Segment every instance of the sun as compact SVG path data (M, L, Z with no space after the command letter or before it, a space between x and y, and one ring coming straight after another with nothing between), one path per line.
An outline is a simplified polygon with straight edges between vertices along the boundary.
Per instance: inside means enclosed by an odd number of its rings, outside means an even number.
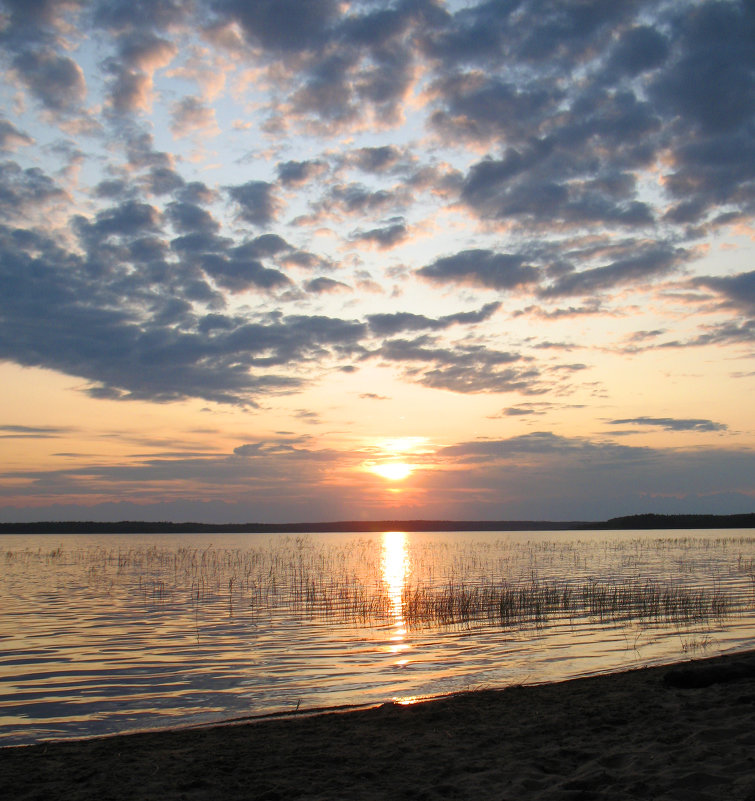
M404 462L386 462L386 463L371 465L368 469L374 473L389 481L400 481L406 479L413 472L414 466Z
M433 453L426 443L426 437L403 437L381 437L370 442L362 449L362 453L370 458L361 463L361 469L379 476L388 482L395 483L401 482L408 478L417 470L425 469L427 465L427 455ZM401 492L402 490L391 487L388 492Z

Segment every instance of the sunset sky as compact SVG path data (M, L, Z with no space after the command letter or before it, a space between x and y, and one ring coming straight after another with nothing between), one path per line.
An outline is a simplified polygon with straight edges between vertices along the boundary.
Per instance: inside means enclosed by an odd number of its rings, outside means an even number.
M561 0L345 2L329 0L0 0L0 520L112 519L281 522L388 518L591 519L645 512L751 512L755 504L755 7L751 2Z

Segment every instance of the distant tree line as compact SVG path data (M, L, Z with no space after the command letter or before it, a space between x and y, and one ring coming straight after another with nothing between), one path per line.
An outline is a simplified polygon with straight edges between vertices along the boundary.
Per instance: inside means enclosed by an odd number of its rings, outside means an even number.
M700 514L683 514L667 515L651 513L612 518L605 522L597 523L581 524L578 528L587 529L691 529L722 528L755 528L755 513L734 514L728 515Z
M755 528L755 513L726 515L690 514L667 515L645 514L617 517L601 522L569 521L470 521L448 520L397 520L284 523L280 524L264 523L222 524L133 521L103 522L93 521L47 521L8 523L0 523L0 533L47 533L52 534L75 533L109 534L194 533L258 533L283 534L333 532L348 532L369 533L392 530L427 532L440 531L514 531L593 530L684 529L733 528Z

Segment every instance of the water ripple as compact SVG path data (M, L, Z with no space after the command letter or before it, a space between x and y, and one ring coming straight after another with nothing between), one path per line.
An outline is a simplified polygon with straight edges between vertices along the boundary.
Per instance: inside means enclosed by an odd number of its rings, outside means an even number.
M526 533L403 534L396 532L371 538L343 534L271 539L253 535L136 537L132 536L3 537L0 593L0 745L191 724L304 709L422 698L474 688L556 680L746 647L755 634L753 557L755 552L754 532ZM456 602L482 597L465 591L502 586L540 587L555 581L576 591L588 586L628 587L641 595L652 582L677 591L727 599L727 615L657 620L620 610L600 615L577 606L506 626ZM421 591L447 618L409 620L408 590Z

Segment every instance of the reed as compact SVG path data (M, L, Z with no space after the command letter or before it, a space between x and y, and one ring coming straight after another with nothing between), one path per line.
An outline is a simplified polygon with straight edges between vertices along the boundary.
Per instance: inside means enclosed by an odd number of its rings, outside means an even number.
M483 621L506 627L518 627L530 624L542 625L548 621L566 618L590 617L601 622L688 623L722 619L728 614L731 606L730 599L719 589L689 589L647 580L612 583L594 581L583 585L533 580L526 583L483 586L467 586L463 584L451 584L439 589L416 586L404 592L403 607L405 620L410 627L457 625Z
M198 627L200 613L236 617L288 615L300 619L359 626L391 625L400 622L410 628L457 626L490 626L510 628L545 625L552 621L588 619L599 623L688 624L716 621L732 614L752 614L755 592L742 593L739 583L747 576L755 590L754 537L737 537L715 540L684 537L568 541L534 539L523 542L504 537L496 541L456 543L431 540L408 544L405 573L399 589L387 585L383 569L384 547L379 539L361 538L329 544L307 536L277 537L242 548L141 545L130 548L92 548L5 551L6 570L45 569L60 577L86 581L92 592L128 595L149 607L189 608Z

